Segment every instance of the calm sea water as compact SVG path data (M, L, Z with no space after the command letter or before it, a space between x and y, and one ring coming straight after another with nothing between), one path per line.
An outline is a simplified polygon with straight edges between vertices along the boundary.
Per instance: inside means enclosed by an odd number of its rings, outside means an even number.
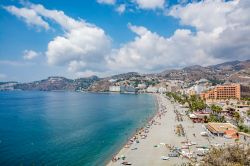
M145 122L146 118L153 115L156 105L153 97L149 95L99 94L68 92L0 92L0 166L31 165L54 165L75 165L104 165L111 156L122 146L135 130L137 127L141 127Z

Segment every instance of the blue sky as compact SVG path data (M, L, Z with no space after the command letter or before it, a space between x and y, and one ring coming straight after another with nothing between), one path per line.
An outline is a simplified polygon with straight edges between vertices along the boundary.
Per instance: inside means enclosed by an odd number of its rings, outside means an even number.
M141 73L156 72L171 68L179 68L195 64L208 65L236 59L244 60L249 58L249 37L243 35L249 33L249 3L240 1L223 1L207 0L203 1L165 0L70 0L50 1L46 0L16 1L1 1L0 18L0 81L8 81L12 80L24 82L42 79L52 75L58 75L73 78L93 75L104 76L123 72L136 71ZM235 34L230 38L227 33ZM235 45L236 41L242 41Z

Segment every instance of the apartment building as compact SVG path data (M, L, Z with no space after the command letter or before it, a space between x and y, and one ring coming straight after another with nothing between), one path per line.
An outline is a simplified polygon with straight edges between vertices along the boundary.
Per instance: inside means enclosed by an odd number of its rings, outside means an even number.
M228 85L223 85L217 86L214 88L208 91L204 92L201 93L200 96L203 100L222 100L229 99L231 98L240 100L241 96L240 84L230 84Z

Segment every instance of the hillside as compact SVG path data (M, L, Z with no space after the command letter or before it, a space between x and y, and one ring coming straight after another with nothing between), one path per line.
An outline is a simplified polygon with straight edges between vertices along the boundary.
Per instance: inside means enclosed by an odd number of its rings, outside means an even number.
M250 60L244 61L238 61L226 62L221 64L213 65L205 67L197 65L186 67L182 69L166 70L160 73L150 74L141 74L134 72L124 73L103 78L98 78L97 76L93 76L84 78L73 79L69 79L62 77L54 76L56 77L49 77L43 80L26 83L19 83L15 82L10 84L10 82L2 82L0 83L3 90L21 89L22 90L38 90L42 91L65 90L73 91L80 90L86 90L98 92L103 91L101 92L108 91L109 86L112 85L110 80L123 81L128 80L132 80L138 82L141 80L151 80L156 81L162 79L176 80L180 80L184 81L188 83L192 83L203 78L210 80L214 84L226 82L241 83L246 84L250 84Z
M86 89L94 82L100 79L96 76L95 76L84 78L74 79L76 80L68 79L63 77L59 77L55 76L56 77L49 77L46 79L29 83L16 84L14 88L16 89L27 90L37 90L44 91L61 90L65 90L72 91Z
M184 69L178 70L167 70L157 75L167 79L173 79L182 80L188 82L196 81L202 78L205 78L212 81L223 82L227 82L225 81L232 82L242 82L246 83L250 82L250 60L245 60L247 61L236 61L228 62L220 64L204 67L198 65L182 68Z

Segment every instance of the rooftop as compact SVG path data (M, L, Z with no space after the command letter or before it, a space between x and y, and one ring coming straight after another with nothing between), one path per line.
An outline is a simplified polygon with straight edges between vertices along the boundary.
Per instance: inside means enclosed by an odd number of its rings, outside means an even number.
M224 133L225 131L231 129L229 130L233 129L231 130L237 130L237 127L233 125L230 123L219 123L209 122L208 125L209 130L215 132L220 133Z

